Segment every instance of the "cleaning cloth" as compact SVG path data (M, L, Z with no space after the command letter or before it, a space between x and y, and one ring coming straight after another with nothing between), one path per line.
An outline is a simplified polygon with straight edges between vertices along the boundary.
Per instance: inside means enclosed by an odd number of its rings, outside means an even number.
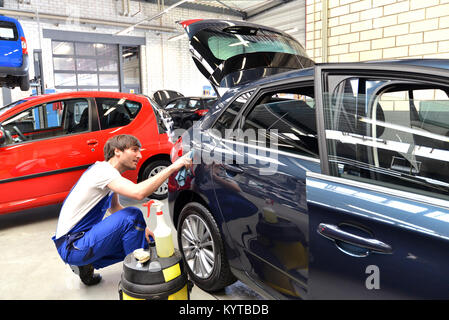
M150 253L149 251L142 248L141 248L133 251L133 254L136 260L137 260L142 264L150 260Z
M187 168L183 167L178 172L175 178L178 183L178 184L180 187L184 186L187 178L193 176L193 174L190 169L185 169ZM193 149L190 153L189 157L193 160L194 153Z

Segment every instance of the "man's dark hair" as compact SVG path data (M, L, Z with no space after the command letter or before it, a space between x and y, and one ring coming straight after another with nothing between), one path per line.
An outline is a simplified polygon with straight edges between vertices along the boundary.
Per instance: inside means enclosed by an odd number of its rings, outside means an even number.
M114 152L116 147L118 150L123 151L126 149L136 146L140 148L141 148L141 144L137 138L131 135L125 134L120 134L122 135L117 135L111 138L105 143L104 148L104 156L106 161L107 161L113 157L114 157L115 153Z

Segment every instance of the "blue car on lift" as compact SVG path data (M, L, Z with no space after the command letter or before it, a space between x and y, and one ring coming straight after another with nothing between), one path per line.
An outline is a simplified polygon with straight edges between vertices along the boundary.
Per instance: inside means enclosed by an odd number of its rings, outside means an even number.
M239 279L267 298L290 299L384 299L449 298L449 60L406 60L365 63L313 64L299 44L285 33L251 23L219 20L195 20L182 23L189 35L191 52L198 67L214 86L229 88L204 118L178 140L172 151L172 161L182 154L194 149L193 175L181 179L174 174L169 180L169 210L177 229L178 243L190 276L197 286L208 291L219 290Z
M17 19L4 16L0 16L0 85L4 87L14 88L18 86L23 91L28 91L30 87L29 80L29 60L26 39L21 25Z

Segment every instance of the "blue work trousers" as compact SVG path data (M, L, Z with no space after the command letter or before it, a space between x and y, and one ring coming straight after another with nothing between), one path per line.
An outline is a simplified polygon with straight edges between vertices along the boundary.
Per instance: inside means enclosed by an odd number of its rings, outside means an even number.
M141 209L134 207L128 207L114 213L102 220L89 227L88 230L76 233L79 238L71 243L67 239L58 247L58 251L63 261L71 265L75 265L80 266L90 264L96 269L102 268L124 260L128 254L139 248L148 248L148 244L145 237L145 232L146 224Z

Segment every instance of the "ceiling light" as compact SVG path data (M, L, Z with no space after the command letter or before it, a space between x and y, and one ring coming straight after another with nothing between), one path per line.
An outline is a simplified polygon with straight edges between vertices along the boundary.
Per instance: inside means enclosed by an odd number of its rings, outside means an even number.
M293 28L288 29L283 32L289 33L293 33L298 31L298 28L297 27L293 27Z
M166 13L172 9L186 2L193 2L196 0L182 0L170 6L162 11L151 17L143 19L142 20L127 28L123 30L116 33L114 34L117 35L122 35L128 33L133 30L134 30L135 27L143 23L144 22L148 22L157 18L158 18Z

